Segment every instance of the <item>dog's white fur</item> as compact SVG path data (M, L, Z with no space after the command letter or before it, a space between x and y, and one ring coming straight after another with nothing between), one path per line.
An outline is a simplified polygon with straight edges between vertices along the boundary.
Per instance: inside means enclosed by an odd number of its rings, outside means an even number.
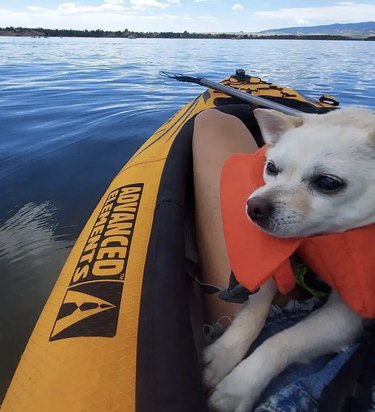
M267 152L267 160L273 162L279 171L275 176L264 171L265 185L254 192L250 198L257 196L265 197L277 206L266 225L261 224L261 229L280 237L306 236L318 233L339 232L375 222L375 114L365 109L348 108L322 115L306 115L296 118L270 110L258 109L254 112L259 124L265 141L270 147ZM246 303L223 336L205 350L204 359L206 366L204 373L204 382L211 391L209 402L210 410L220 412L243 412L251 410L256 400L271 380L290 364L309 360L320 355L338 351L357 340L362 332L362 319L350 310L336 292L332 292L326 304L302 321L267 340L246 359L242 360L249 347L261 331L276 292L275 282L271 279ZM339 190L326 193L319 190L313 183L317 177L326 175L340 179L344 184Z

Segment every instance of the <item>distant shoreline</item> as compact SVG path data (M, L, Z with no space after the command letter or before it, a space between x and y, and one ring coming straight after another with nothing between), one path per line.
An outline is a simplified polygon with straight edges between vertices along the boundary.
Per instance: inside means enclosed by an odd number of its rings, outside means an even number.
M172 32L140 32L130 31L126 29L123 31L85 30L44 29L40 28L18 28L9 27L5 28L0 28L0 36L25 37L52 37L68 37L91 38L122 38L126 39L143 38L188 39L221 39L242 40L251 39L255 40L268 39L278 39L282 40L286 39L297 40L334 40L367 41L375 41L375 36L371 36L366 38L353 37L337 35L264 35L236 33L190 33L186 31L180 33Z

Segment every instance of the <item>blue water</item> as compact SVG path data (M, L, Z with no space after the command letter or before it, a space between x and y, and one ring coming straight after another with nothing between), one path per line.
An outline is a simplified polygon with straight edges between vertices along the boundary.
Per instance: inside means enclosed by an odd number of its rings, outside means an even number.
M216 81L228 76L237 68L245 68L247 72L269 81L291 86L309 97L318 97L325 92L340 99L342 105L360 105L375 109L375 42L242 40L196 40L36 38L20 38L0 37L0 283L0 399L12 375L26 342L73 243L109 182L139 146L180 107L203 90L198 86L178 83L159 77L159 69L201 75Z

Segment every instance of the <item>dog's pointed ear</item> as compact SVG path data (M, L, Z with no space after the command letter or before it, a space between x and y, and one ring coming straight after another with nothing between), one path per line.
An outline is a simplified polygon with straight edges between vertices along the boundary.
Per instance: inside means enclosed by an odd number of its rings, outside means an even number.
M269 109L255 109L253 112L256 119L259 125L265 143L271 145L271 146L276 144L280 138L287 130L301 126L303 123L303 118L300 116L292 116L284 114L275 110Z

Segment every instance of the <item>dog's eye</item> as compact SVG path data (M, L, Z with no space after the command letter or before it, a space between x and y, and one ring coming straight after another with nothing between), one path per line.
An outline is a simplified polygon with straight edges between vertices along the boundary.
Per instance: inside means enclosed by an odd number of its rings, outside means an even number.
M269 175L274 175L274 176L278 175L280 171L279 170L272 161L268 161L266 167L266 173Z
M336 192L343 188L345 185L344 181L343 181L339 178L335 176L329 175L323 175L318 177L312 182L315 187L319 190L323 192L331 193Z

